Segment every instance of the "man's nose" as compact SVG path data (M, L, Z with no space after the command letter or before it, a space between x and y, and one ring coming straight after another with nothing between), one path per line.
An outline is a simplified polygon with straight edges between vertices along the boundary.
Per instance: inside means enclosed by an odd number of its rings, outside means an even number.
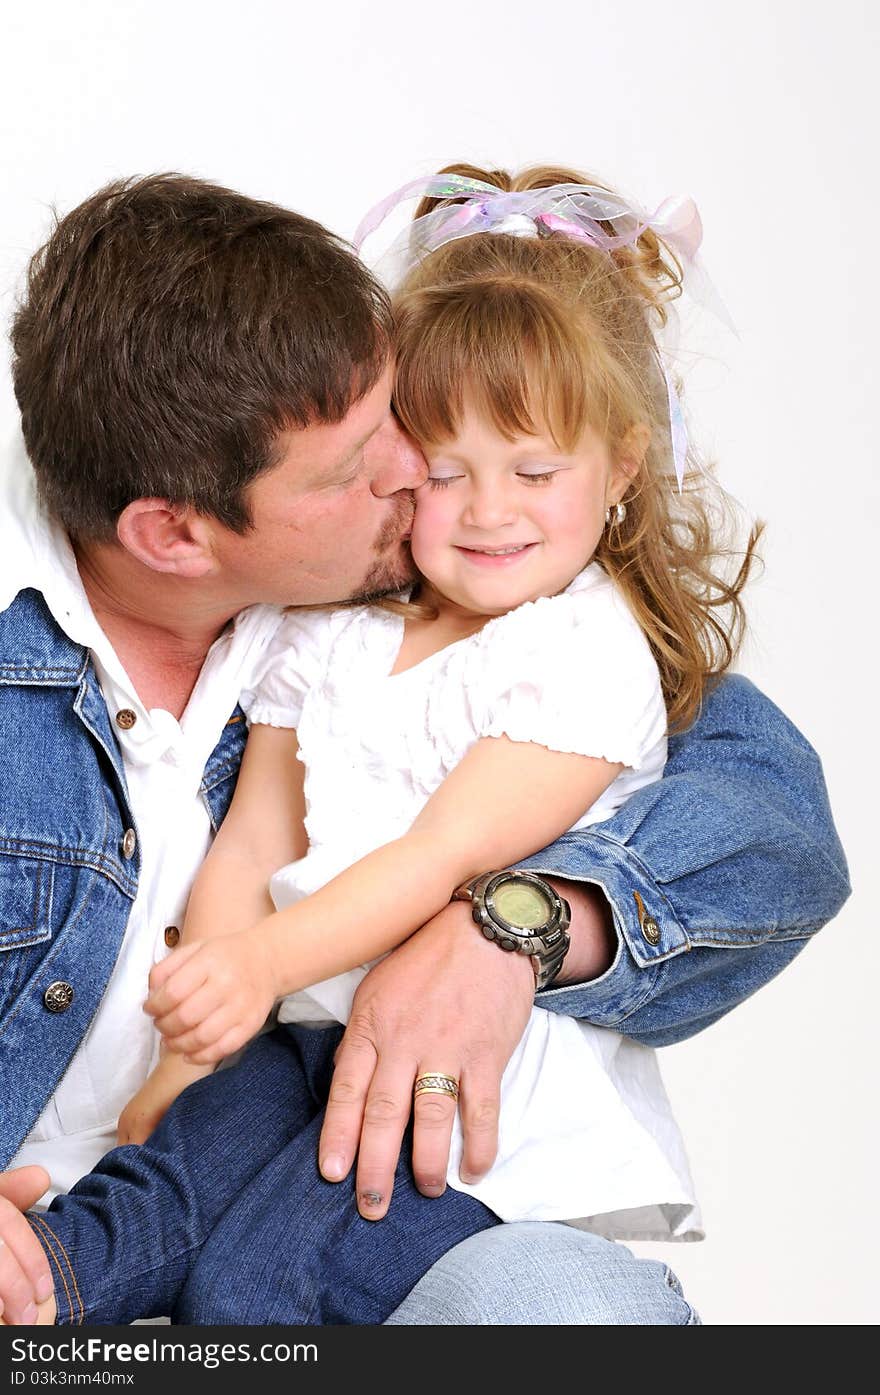
M413 439L405 432L396 418L391 414L369 444L373 470L371 486L372 493L377 497L385 497L401 490L414 490L424 483L428 474L426 462L421 450Z

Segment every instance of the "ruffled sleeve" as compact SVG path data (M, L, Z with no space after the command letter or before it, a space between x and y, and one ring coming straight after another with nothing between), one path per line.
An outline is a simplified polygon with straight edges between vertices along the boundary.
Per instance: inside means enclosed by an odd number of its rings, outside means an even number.
M294 729L299 723L305 699L309 691L321 682L326 668L336 626L334 621L339 612L323 609L293 611L286 615L255 672L249 687L241 694L240 703L251 725L261 724Z
M667 721L658 668L645 638L610 579L596 566L589 568L579 589L524 605L493 623L483 632L484 642L473 656L482 673L472 673L472 707L479 736L500 737L543 745L553 750L602 758L638 770L647 756L665 737ZM481 697L474 702L474 687Z

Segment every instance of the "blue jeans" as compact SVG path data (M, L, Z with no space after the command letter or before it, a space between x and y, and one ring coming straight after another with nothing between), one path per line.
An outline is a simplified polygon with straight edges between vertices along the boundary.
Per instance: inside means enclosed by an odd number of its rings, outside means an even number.
M317 1169L317 1146L340 1028L314 1032L292 1027L257 1038L237 1065L195 1084L182 1094L145 1145L115 1149L66 1196L58 1197L45 1215L30 1218L53 1266L59 1323L127 1323L137 1318L171 1314L173 1322L196 1324L376 1324L384 1321L437 1259L468 1236L499 1223L496 1216L477 1200L451 1188L440 1198L423 1198L411 1179L408 1143L401 1154L390 1213L380 1222L363 1221L356 1208L353 1177L338 1185L324 1181Z
M500 1225L460 1243L436 1263L386 1322L396 1325L698 1325L701 1319L685 1299L677 1277L662 1262L638 1259L622 1245L562 1224L523 1222Z
M516 1324L686 1325L699 1323L673 1275L660 1263L635 1259L624 1247L562 1225L538 1224L501 1225L483 1204L451 1188L440 1198L423 1198L412 1184L407 1145L398 1166L392 1205L384 1221L368 1223L356 1211L353 1181L327 1184L316 1170L317 1142L339 1029L318 1032L281 1028L254 1041L237 1065L192 1086L181 1096L145 1146L116 1149L33 1225L51 1261L60 1323L119 1323L171 1313L174 1322L199 1325L280 1323L313 1324L469 1325Z

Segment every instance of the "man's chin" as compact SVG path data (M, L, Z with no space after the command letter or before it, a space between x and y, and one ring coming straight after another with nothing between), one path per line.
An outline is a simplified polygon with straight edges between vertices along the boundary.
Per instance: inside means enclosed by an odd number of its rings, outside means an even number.
M369 604L399 592L413 583L418 575L408 544L403 543L394 561L385 561L371 569L360 588L350 599L353 604Z

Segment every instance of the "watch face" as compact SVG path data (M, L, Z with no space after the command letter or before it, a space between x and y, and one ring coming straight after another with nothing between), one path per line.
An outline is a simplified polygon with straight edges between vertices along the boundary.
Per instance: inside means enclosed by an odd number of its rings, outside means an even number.
M495 908L501 917L511 925L528 930L537 929L547 924L553 917L553 906L548 897L536 886L530 883L514 880L502 884L495 889L492 897Z

